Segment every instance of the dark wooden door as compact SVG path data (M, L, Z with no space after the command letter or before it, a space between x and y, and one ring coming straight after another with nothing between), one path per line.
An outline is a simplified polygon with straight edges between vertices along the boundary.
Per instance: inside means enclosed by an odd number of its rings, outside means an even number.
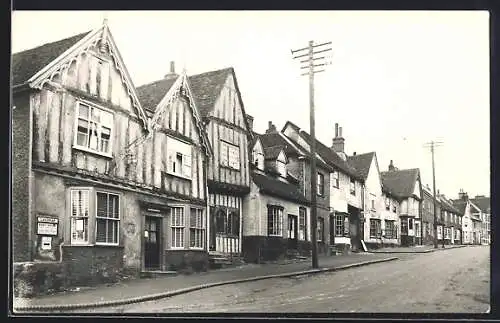
M160 248L161 218L157 217L146 216L145 219L145 267L149 269L160 269Z
M297 249L298 231L298 219L296 215L288 214L288 249Z

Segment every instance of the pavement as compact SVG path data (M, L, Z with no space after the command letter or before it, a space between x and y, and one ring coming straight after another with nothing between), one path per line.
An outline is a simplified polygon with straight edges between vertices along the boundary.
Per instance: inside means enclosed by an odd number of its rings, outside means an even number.
M387 254L394 253L394 254L401 253L426 253L444 250L450 249L467 247L467 245L445 245L445 248L442 248L442 245L438 245L436 250L433 245L416 245L418 246L404 247L391 247L369 250L370 253L383 253Z
M318 275L288 277L219 286L190 293L157 300L107 308L92 308L72 311L76 313L138 313L143 315L186 313L238 313L237 316L254 313L274 313L275 315L309 313L336 313L334 317L342 317L342 313L427 313L447 313L458 319L467 319L469 313L483 314L485 319L490 309L490 248L478 246L476 247L446 249L442 252L418 254L401 254L398 260L357 267L349 270L329 272Z
M170 297L210 287L267 279L314 274L322 272L339 270L381 262L399 259L380 254L364 253L354 253L349 255L319 257L319 269L312 269L310 260L298 262L281 264L277 263L271 264L247 264L237 267L217 270L189 275L172 276L144 279L135 279L121 282L111 286L103 286L82 289L77 292L67 292L27 299L23 298L13 298L15 312L35 312L40 311L49 312L78 309L115 306L135 303Z

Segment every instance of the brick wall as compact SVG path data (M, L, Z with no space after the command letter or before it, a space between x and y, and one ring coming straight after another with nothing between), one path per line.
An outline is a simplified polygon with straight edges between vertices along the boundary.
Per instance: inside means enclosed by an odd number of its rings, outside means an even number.
M30 149L30 142L31 138L30 131L30 122L31 124L30 111L29 94L23 94L14 98L14 103L16 107L12 113L12 198L12 230L13 262L27 261L31 260L30 235L30 219L29 186L31 168Z

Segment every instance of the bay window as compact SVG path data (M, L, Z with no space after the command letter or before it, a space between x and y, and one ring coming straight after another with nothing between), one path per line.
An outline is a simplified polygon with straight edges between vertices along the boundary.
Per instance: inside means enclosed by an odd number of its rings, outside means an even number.
M381 234L381 220L379 219L370 219L370 238L379 238Z
M390 239L396 239L397 237L397 232L394 220L385 220L385 238Z

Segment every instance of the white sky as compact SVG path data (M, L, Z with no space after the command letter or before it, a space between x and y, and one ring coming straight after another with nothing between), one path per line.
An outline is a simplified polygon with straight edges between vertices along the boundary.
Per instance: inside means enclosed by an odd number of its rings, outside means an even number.
M264 132L270 119L280 130L288 119L309 132L309 102L307 77L301 76L298 60L293 60L290 50L306 47L309 40L319 43L332 41L332 65L327 66L327 71L315 76L316 136L330 147L336 121L342 126L348 154L376 151L381 171L385 171L392 158L397 168L420 168L423 182L432 185L431 154L422 146L426 142L435 139L445 142L435 153L437 187L450 198L456 198L461 187L470 195L490 195L489 80L489 13L485 11L277 11L70 11L22 11L12 13L12 51L17 52L99 27L105 15L123 58L136 86L162 78L169 71L169 62L174 61L179 72L185 67L189 75L234 66L247 114L254 115L254 130Z

